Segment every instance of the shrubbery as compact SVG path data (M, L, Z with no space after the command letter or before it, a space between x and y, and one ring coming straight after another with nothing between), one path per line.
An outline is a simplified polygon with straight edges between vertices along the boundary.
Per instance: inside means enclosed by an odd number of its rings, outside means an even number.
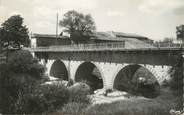
M65 86L60 84L61 85L53 85L47 86L49 85L43 86L42 86L34 92L34 94L37 98L38 96L38 99L45 99L43 103L45 103L46 107L47 108L43 109L43 112L49 111L47 112L52 112L59 108L60 108L65 104L68 102L69 98L69 94L68 90Z
M91 105L91 99L89 95L90 89L90 88L87 84L80 82L81 83L76 83L73 85L69 87L68 88L69 97L68 95L68 102L59 110L61 110L60 113L63 114L78 114L82 112L84 108L86 108L90 103Z
M10 74L6 76L5 75L3 79L1 76L0 82L1 88L0 86L1 93L0 97L1 99L0 104L2 111L0 112L7 113L17 113L19 110L17 104L19 103L18 100L24 95L32 92L32 90L35 86L36 82L31 76L24 74L16 74L8 73Z
M175 91L176 91L176 95L180 95L182 93L183 89L182 90L183 86L183 58L181 57L177 64L172 67L170 71L171 76L170 85L172 90Z
M88 85L84 83L77 83L72 86L68 88L69 94L69 98L68 103L67 103L61 108L57 110L55 114L62 114L73 115L77 115L82 114L85 109L91 102L91 98L89 97L89 93L90 89Z
M81 105L86 105L90 103L90 98L88 97L89 91L89 86L83 83L74 84L74 86L72 86L74 81L70 81L68 85L69 88L61 84L49 85L41 85L44 80L43 81L44 75L44 70L43 66L39 64L37 60L33 58L30 52L22 50L20 50L10 54L10 55L7 63L1 63L0 66L0 92L1 90L0 97L0 113L13 114L39 114L46 113L46 114L54 112L59 109L63 109L64 104L66 109L67 105L72 105L69 103L81 103Z
M11 54L10 55L8 59L8 60L7 64L9 69L16 74L17 73L24 73L28 74L37 79L41 79L43 76L43 75L45 68L40 64L39 64L37 59L33 58L32 54L28 51L24 50L21 50L17 51Z
M61 107L68 102L69 94L67 88L63 85L49 85L42 86L44 85L38 85L40 86L36 87L32 93L24 95L19 101L20 102L19 107L21 107L20 113L33 114L37 114L53 112L54 111Z
M77 83L75 84L67 89L69 89L69 102L75 102L87 104L90 104L90 100L91 101L89 97L88 97L90 90L89 86L87 84L83 83Z
M37 87L34 87L32 92L24 94L25 95L19 95L19 97L18 97L14 107L15 109L14 113L24 114L22 113L31 114L43 114L41 113L49 114L54 112L60 109L60 110L64 110L64 112L69 112L69 111L65 109L71 106L76 109L75 106L77 104L82 105L77 109L81 108L80 113L82 109L82 108L87 106L90 102L90 98L88 96L88 92L87 94L86 90L75 88L69 89L65 86L61 84L57 85L57 84L53 85L37 85ZM79 110L75 110L78 111L80 111ZM74 104L75 102L75 105L73 105Z
M176 97L177 101L178 104L177 109L182 110L183 108L183 102L182 104L183 100L183 69L184 71L183 66L183 61L184 59L181 57L176 65L173 66L170 71L171 77L170 82L169 80L170 87L173 92L173 93Z
M16 52L10 54L9 58L7 63L1 63L0 66L0 92L1 90L0 97L0 103L1 113L15 113L19 112L19 109L17 105L19 104L19 99L22 98L22 95L26 95L27 93L31 93L33 89L39 82L42 77L44 70L43 66L39 65L37 61L35 60L34 59L29 51L21 50L17 51L14 51Z

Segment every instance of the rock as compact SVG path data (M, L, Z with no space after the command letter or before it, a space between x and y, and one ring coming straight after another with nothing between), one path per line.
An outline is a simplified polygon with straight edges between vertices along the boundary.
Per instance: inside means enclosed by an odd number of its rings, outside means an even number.
M128 93L123 91L118 91L116 90L108 94L108 96L113 97L125 96L129 94Z
M55 81L59 79L59 78L54 77L52 76L48 76L50 81Z

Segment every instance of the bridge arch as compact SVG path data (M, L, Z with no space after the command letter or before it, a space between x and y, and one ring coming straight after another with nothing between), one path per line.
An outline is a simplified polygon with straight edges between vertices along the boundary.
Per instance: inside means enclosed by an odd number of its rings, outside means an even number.
M149 70L156 78L160 85L162 84L164 80L166 80L170 79L170 74L167 72L173 67L171 66L159 66L145 65L139 64Z
M160 90L160 86L157 79L155 75L155 72L153 75L153 71L151 71L144 66L137 64L132 64L128 65L126 64L124 65L118 69L118 71L113 78L113 88L119 90L128 92L134 94L142 95L146 97L154 97L158 96Z
M68 78L69 78L67 69L64 63L63 61L62 63L62 61L58 59L54 61L51 66L50 71L49 73L51 74L49 75L57 78L61 78L63 80L68 80Z
M104 84L104 78L102 74L101 68L96 64L92 62L84 62L80 64L77 69L75 73L75 78L74 78L76 82L84 81L85 82L90 86L91 90L91 92L95 91L95 90L103 88Z

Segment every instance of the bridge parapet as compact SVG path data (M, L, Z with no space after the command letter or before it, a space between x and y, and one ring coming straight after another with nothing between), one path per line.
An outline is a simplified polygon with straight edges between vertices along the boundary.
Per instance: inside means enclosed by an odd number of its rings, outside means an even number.
M35 51L41 52L44 51L76 51L91 50L101 50L116 49L124 49L125 47L125 42L119 42L115 43L104 43L88 44L78 44L66 45L58 46L58 45L46 47L39 47L28 49L34 52Z
M178 43L164 42L159 42L151 43L147 42L147 44L148 44L155 47L160 48L164 48L162 47L167 48L180 48L184 47L184 43Z
M92 51L115 50L148 50L146 49L151 50L168 50L172 49L171 50L183 48L184 44L180 44L162 43L141 43L127 42L123 41L125 42L118 42L104 43L86 44L80 44L64 45L60 46L56 45L56 46L43 47L31 48L30 50L34 52L34 51L37 52L47 52L54 51L52 52L59 51Z

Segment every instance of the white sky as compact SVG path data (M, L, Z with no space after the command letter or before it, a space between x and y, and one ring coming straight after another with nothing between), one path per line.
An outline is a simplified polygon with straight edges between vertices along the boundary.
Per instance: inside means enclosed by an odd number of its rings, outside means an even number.
M116 31L128 33L136 33L145 36L149 37L155 40L163 39L165 37L175 37L176 26L181 25L179 24L184 24L184 0L0 0L0 24L4 22L7 18L14 14L20 14L25 19L25 23L28 27L30 32L37 33L41 33L54 34L56 26L56 13L59 12L59 20L61 20L63 14L70 10L75 10L81 12L85 14L90 13L94 19L97 27L97 31Z

